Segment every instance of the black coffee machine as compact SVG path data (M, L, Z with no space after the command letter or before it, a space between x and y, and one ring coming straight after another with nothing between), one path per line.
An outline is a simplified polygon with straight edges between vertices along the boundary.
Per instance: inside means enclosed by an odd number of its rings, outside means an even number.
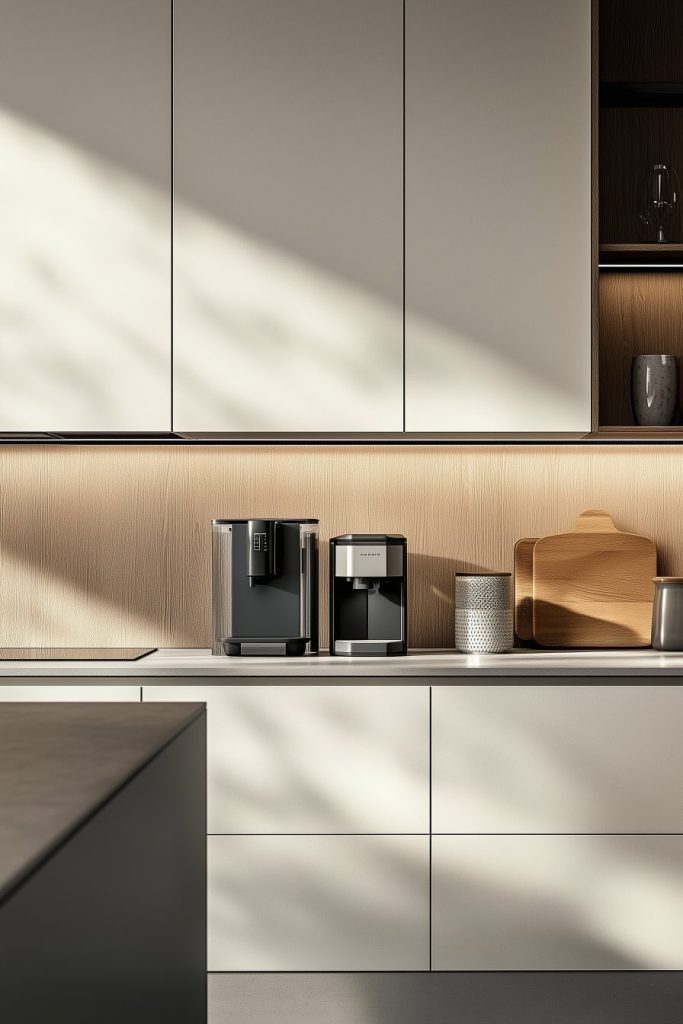
M318 519L214 519L212 523L213 630L212 654L235 656L316 654L318 650Z
M349 534L330 539L330 655L371 656L405 655L407 651L407 539L400 535L372 534Z

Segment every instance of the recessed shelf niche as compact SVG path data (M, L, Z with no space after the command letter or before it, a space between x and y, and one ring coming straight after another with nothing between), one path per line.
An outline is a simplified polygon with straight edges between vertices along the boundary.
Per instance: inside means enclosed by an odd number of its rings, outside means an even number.
M683 210L679 201L678 215L665 242L646 240L646 228L639 216L644 204L645 179L655 164L666 164L683 183L683 46L683 3L677 0L594 0L595 41L593 95L597 123L594 135L595 154L593 187L597 208L594 249L597 315L594 320L594 435L619 439L683 440L683 418L666 428L645 428L635 425L630 398L630 373L632 357L640 354L669 353L683 359Z

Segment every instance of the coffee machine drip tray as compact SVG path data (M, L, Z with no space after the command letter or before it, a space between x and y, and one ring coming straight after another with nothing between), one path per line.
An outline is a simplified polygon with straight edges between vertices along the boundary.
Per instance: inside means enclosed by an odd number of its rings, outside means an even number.
M361 656L367 655L378 656L404 653L404 640L396 640L357 639L353 640L335 639L333 653L350 656L356 655Z
M254 657L273 656L303 656L306 652L306 646L310 638L303 637L289 638L257 638L227 637L222 640L224 653L229 656L250 656Z

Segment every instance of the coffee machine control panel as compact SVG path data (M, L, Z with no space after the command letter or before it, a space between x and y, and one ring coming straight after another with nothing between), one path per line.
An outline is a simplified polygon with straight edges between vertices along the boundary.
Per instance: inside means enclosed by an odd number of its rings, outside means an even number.
M250 586L254 585L259 582L269 580L276 574L275 557L276 522L267 520L249 520L247 524L247 574Z

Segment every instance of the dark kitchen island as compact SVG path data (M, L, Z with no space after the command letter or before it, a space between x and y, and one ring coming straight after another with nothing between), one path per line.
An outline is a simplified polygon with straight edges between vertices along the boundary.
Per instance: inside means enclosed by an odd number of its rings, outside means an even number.
M3 1021L21 1024L206 1024L206 710L201 704L16 704L0 706L0 1004Z

